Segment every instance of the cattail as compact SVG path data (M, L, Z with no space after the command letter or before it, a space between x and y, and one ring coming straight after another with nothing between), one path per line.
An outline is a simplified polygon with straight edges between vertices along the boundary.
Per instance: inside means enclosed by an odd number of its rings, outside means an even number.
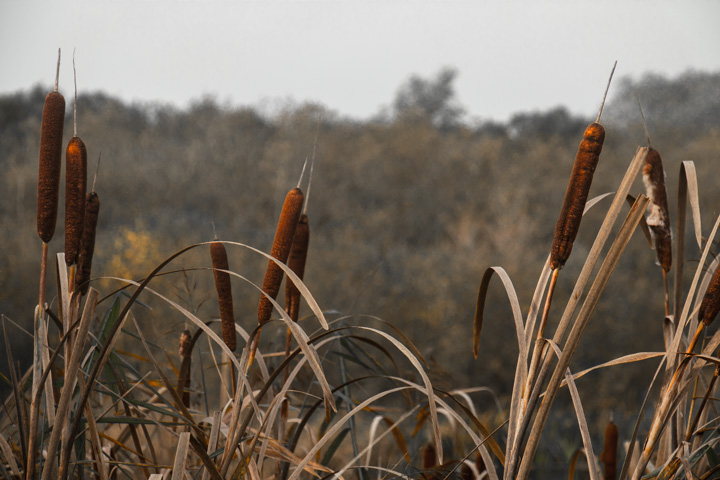
M69 141L66 151L66 174L65 249L65 258L67 265L76 265L81 242L86 198L87 164L87 152L84 144L79 137L75 136Z
M59 188L61 169L62 141L63 135L65 111L65 101L63 96L56 90L46 95L42 116L41 136L39 160L37 223L38 235L44 243L49 243L54 234L57 216Z
M303 192L297 186L287 194L282 209L270 255L281 262L286 263L289 255L302 209L304 198ZM263 291L272 298L276 299L283 276L283 270L274 261L270 260L266 272L262 287ZM258 310L258 321L261 325L269 320L273 309L272 303L267 299L265 295L261 295Z
M223 340L227 346L231 351L235 351L236 347L236 335L232 296L230 275L226 272L229 268L228 260L226 250L222 243L215 241L210 244L210 248L216 289L218 294L218 303L220 312Z
M605 433L603 450L599 457L600 462L604 465L604 480L616 480L617 476L617 455L619 434L617 426L614 422L610 421L605 429Z
M303 279L309 242L309 226L307 214L302 213L298 222L287 264L290 269L302 280ZM286 283L286 310L293 321L298 322L301 295L296 285L289 279Z
M86 195L84 215L84 223L82 233L81 245L78 257L78 272L76 278L76 288L79 288L82 294L86 294L89 286L88 282L90 278L92 261L94 250L99 209L100 204L98 194L93 191Z
M643 168L643 182L646 188L647 195L650 201L650 211L646 221L653 238L659 264L666 273L670 271L672 260L672 237L670 225L668 202L665 184L665 175L661 157L658 151L650 147Z
M183 394L182 398L184 406L189 407L190 403L190 376L192 344L191 341L191 335L189 330L184 330L181 334L179 342L179 353L182 363L179 382L182 387Z
M595 169L597 165L604 141L605 131L601 124L594 122L586 128L578 150L561 211L555 230L551 251L550 268L554 270L562 268L569 257L578 231Z
M427 444L423 450L423 457L422 461L423 469L429 469L437 465L437 458L435 449L432 444Z
M701 303L698 313L698 320L706 326L712 323L720 310L720 268L717 268L714 273L710 283Z

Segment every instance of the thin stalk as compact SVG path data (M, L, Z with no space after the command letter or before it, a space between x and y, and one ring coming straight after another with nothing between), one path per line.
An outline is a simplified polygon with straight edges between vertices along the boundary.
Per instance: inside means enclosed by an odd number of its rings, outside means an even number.
M704 409L708 402L708 400L717 380L720 375L720 365L717 365L714 374L709 384L706 392L695 416L692 422L688 427L685 437L685 441L689 442L698 425Z
M670 297L669 290L668 273L663 269L661 269L663 277L664 294L664 298L665 314L666 317L670 315Z

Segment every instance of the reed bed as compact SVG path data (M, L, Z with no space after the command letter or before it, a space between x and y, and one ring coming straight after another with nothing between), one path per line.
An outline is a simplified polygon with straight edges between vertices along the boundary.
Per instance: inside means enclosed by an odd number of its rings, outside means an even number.
M221 479L238 478L292 480L303 478L534 479L536 455L559 392L568 392L581 440L567 468L569 478L585 475L592 479L711 478L720 468L720 418L716 406L720 334L709 329L720 309L720 268L711 253L720 221L704 236L697 208L691 209L696 243L703 254L695 266L685 260L686 205L698 205L697 179L692 161L679 165L676 232L671 227L663 161L650 145L628 153L627 171L614 192L590 198L590 188L606 135L599 116L583 133L550 250L525 316L510 275L501 267L489 267L480 282L473 329L474 350L493 342L481 335L491 280L499 277L510 301L518 348L511 398L498 400L497 412L479 411L475 396L483 387L441 389L430 376L427 359L400 330L381 320L322 309L304 281L310 256L307 198L298 185L286 195L269 253L242 242L214 240L187 245L133 280L90 272L100 211L99 192L86 193L87 151L75 128L67 148L65 249L54 262L56 302L44 302L47 247L53 236L57 205L64 100L56 90L47 97L40 137L37 225L43 248L40 300L35 311L35 362L27 371L17 369L7 331L13 324L3 316L4 343L10 369L6 376L13 389L0 415L0 478L86 478ZM601 297L638 227L646 227L665 279L665 318L657 328L666 335L665 351L633 353L576 373L572 362ZM658 363L655 379L648 379L646 402L638 410L634 432L622 431L610 420L604 432L591 432L578 384L592 371L653 359ZM558 294L563 312L556 325L548 320L558 273L568 261L584 214L590 209L601 209L606 198L611 200L568 297ZM204 315L199 308L176 300L169 286L191 276L214 280L218 314ZM249 278L241 269L231 270L229 258L239 253L268 264L264 279ZM234 314L233 295L259 295L257 323L248 325L247 316ZM165 324L169 343L155 333L156 324ZM285 277L285 308L277 299ZM641 171L646 193L635 193ZM674 268L675 282L670 294L667 280ZM210 258L193 255L210 248Z

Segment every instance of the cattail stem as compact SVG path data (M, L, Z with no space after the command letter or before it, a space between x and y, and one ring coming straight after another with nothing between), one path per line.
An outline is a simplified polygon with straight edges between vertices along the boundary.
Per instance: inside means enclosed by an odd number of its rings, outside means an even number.
M670 381L664 394L663 394L652 423L647 439L646 444L643 450L638 464L632 477L633 480L638 480L649 462L651 454L658 442L664 425L664 420L673 402L680 380L685 372L688 362L682 362L676 369ZM705 327L705 322L700 322L686 352L686 357L691 354Z
M554 292L559 274L559 269L553 270L540 324L538 330L535 347L533 351L533 355L531 361L526 384L522 394L522 412L525 412L528 400L540 366L540 360L544 358L547 347L542 340Z
M670 315L670 305L669 301L670 301L669 291L668 276L668 272L662 269L663 280L664 292L664 297L665 315L666 317Z
M686 442L689 442L699 423L702 413L708 402L709 397L713 390L716 382L720 373L720 365L717 365L714 374L709 384L705 394L696 414L691 424L689 424L686 432L685 439Z
M47 242L42 242L42 248L41 267L40 274L39 297L38 305L42 312L45 307L46 282L47 270L48 254L49 246Z
M537 336L538 339L542 338L547 321L553 297L553 295L556 285L560 269L554 269L552 274L545 303Z

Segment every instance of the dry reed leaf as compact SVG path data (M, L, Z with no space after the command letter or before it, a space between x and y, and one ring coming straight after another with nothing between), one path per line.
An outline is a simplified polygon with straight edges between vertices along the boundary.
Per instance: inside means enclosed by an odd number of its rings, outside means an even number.
M20 476L20 472L12 450L3 433L0 433L0 450L2 450L3 454L10 469L10 473L15 476Z
M618 216L637 175L641 169L647 153L647 148L639 147L629 165L595 239L568 301L556 331L553 337L553 341L558 344L562 342L569 328L577 307L580 303L583 294L612 230L614 224ZM507 466L511 476L515 475L515 469L519 460L520 449L517 443L518 433L522 436L525 432L519 432L511 425L510 431L512 435L508 444ZM539 383L543 382L549 370L549 357L546 357L540 372ZM531 413L534 409L534 404L529 404L528 409ZM516 428L521 428L519 420ZM510 421L514 422L512 415ZM538 437L535 441L540 441Z
M248 249L265 257L271 262L276 264L295 285L298 289L308 305L324 329L328 330L328 324L324 314L309 290L298 276L284 263L264 252L248 245L236 242L228 241L224 241L225 244L239 246Z
M595 370L618 365L633 363L640 361L664 356L667 352L639 352L616 358L616 359L591 367L573 375L573 379L576 380ZM565 386L567 382L563 381L560 386Z
M597 458L594 453L591 437L579 394L571 372L568 367L565 372L565 381L568 386L579 427L584 447L583 450L585 454L591 480L600 480L600 474L598 470ZM555 353L559 360L562 354L557 344L549 341L548 343Z
M208 445L207 451L208 455L212 454L217 448L219 438L221 431L221 411L215 411L211 420L211 428ZM206 468L202 476L202 480L208 480L210 475L209 471Z
M317 452L321 450L327 442L334 438L339 431L346 426L347 422L357 413L361 411L367 406L384 397L403 390L411 388L406 386L392 388L369 397L357 405L331 426L328 429L323 436L315 442L313 446L308 451L291 475L289 476L288 480L297 480L307 464L313 460Z
M513 314L519 349L521 355L526 352L528 347L524 332L524 327L521 309L517 295L511 280L505 270L501 267L490 267L484 273L479 290L474 318L473 337L473 352L476 359L479 351L479 341L484 319L484 308L489 285L493 273L497 274L500 278L502 282L509 299Z
M429 378L416 357L412 354L408 348L399 341L386 333L379 330L367 327L363 327L359 326L358 329L373 332L383 337L395 346L412 364L418 372L421 377L426 388L431 421L439 465L443 463L443 458L442 441L439 428L439 424L437 415L436 398Z
M584 446L583 450L585 453L591 480L600 480L600 475L598 471L597 459L592 448L592 442L590 434L579 394L576 386L572 378L572 374L568 368L566 374L566 378L573 403Z
M91 288L88 293L83 313L76 337L76 344L72 351L72 356L69 361L65 376L65 382L61 392L57 407L55 421L60 425L65 424L69 409L72 396L74 391L80 364L80 360L83 356L84 346L86 342L91 322L93 318L99 294L96 290ZM48 458L55 458L61 439L62 429L58 428L52 430L47 449ZM56 462L47 462L42 474L42 480L49 480L55 472ZM71 439L64 439L63 448L71 448L64 443Z
M695 238L699 249L702 249L702 244L703 240L702 236L701 219L699 204L699 191L695 166L693 161L683 161L680 168L680 173L678 195L679 200L678 205L686 203L685 198L689 197L693 222ZM679 201L682 195L683 201Z
M335 474L338 478L353 465L357 464L360 458L364 455L366 456L365 466L371 466L370 460L373 447L381 440L390 433L394 436L399 448L403 453L403 457L408 464L410 463L410 456L403 438L399 431L398 426L415 412L420 406L416 404L413 408L405 412L395 421L379 416L375 417L372 421L370 438L367 444L363 450L359 451L357 455L352 458L340 469ZM380 421L384 421L388 427L383 433L375 438L374 431ZM398 443L398 437L402 439L402 443Z
M676 352L680 351L680 344L685 328L687 324L691 306L701 276L703 272L703 268L710 252L710 248L720 226L720 216L718 216L712 231L707 241L694 276L687 294L680 318L677 322L677 329L667 354L666 370L669 371L675 367L676 363Z
M684 161L680 167L678 183L677 216L678 216L676 230L677 233L675 255L676 255L675 268L675 280L673 298L674 309L673 313L676 323L680 316L680 312L682 296L682 282L684 267L685 233L686 229L687 203L689 196L691 207L691 213L694 226L695 236L699 250L702 250L702 236L701 221L699 209L699 198L695 167L693 161Z
M190 436L190 432L184 432L180 434L177 446L173 467L172 476L172 480L183 480L185 469L185 464L189 448Z
M441 397L435 397L436 401L440 407L446 411L471 439L479 452L485 465L488 465L487 474L491 480L499 479L492 459L491 452L495 455L502 465L505 465L505 459L501 449L493 439L493 435L503 427L506 422L502 424L493 431L488 433L486 429L480 428L481 424L477 426L484 438L481 438L471 426L467 423L462 415L450 408L448 404ZM409 385L425 395L427 391L425 387L400 377L390 377L395 381ZM489 450L485 444L491 445Z
M577 466L577 462L583 453L583 448L577 448L571 457L569 464L568 473L568 480L575 480L575 474Z
M623 224L608 252L593 282L566 342L561 356L548 386L546 396L539 408L520 466L517 478L523 480L528 477L533 457L539 443L540 437L562 379L576 350L585 328L613 271L641 218L649 201L645 196L641 195ZM623 192L620 188L614 202L623 203L628 192Z

